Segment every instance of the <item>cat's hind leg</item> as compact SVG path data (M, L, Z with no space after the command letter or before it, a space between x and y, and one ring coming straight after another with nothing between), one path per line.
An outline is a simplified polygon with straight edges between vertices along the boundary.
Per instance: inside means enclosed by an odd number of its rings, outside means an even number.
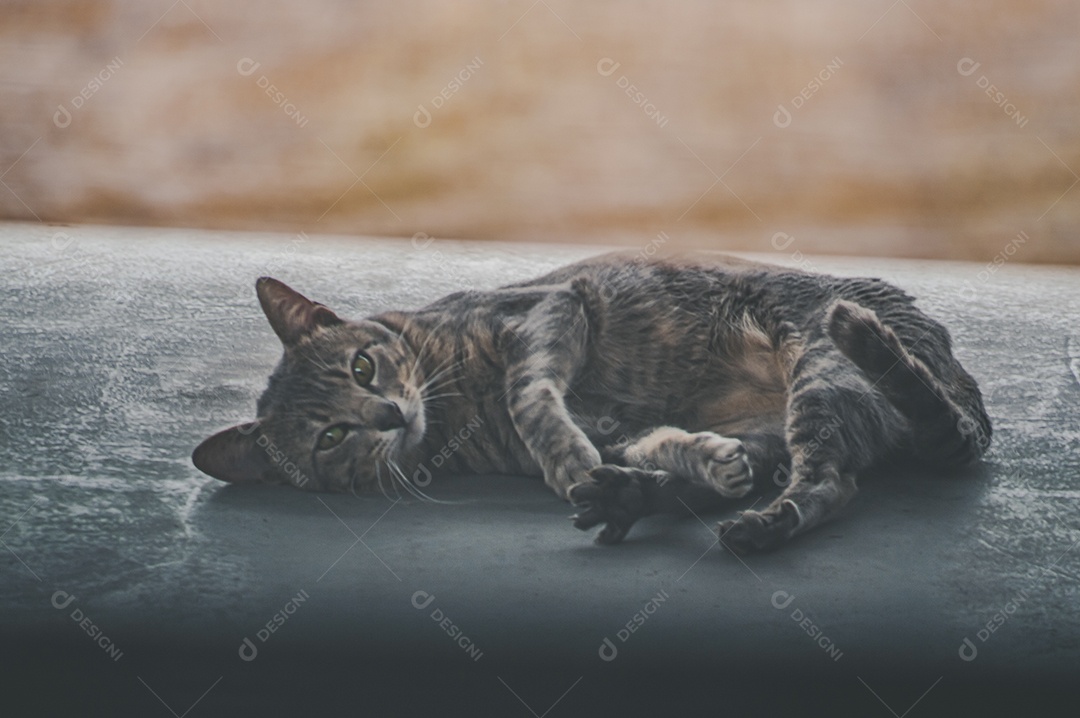
M855 474L871 465L899 443L907 430L906 419L837 348L827 336L822 336L805 348L795 365L789 392L785 434L791 457L790 481L781 495L762 511L745 511L736 519L722 522L717 528L722 544L737 553L774 548L836 515L856 493Z
M976 383L951 354L948 333L934 321L920 314L907 315L911 338L905 343L894 329L882 322L874 311L854 303L840 300L829 309L827 321L829 335L837 346L910 421L920 459L945 467L968 465L978 460L989 446L992 430Z

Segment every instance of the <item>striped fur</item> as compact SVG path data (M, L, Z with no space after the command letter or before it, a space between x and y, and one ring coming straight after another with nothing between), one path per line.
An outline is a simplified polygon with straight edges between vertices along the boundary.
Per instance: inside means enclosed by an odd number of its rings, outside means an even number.
M309 490L421 491L431 477L446 472L503 472L541 475L555 493L579 505L578 528L605 525L597 540L619 542L637 519L655 512L707 506L748 493L782 486L779 496L761 511L748 511L718 527L723 542L737 552L775 547L835 515L856 492L856 478L886 459L949 468L976 462L988 446L991 430L977 386L952 355L948 331L914 307L911 296L879 280L830 277L715 256L649 260L614 254L571 265L543 277L493 291L456 293L419 310L389 313L350 323L272 279L259 280L259 299L286 351L257 407L258 423L236 426L207 439L192 455L197 467L226 481L285 481ZM350 367L360 351L375 364L370 384L359 386ZM341 428L332 447L319 444L328 430Z

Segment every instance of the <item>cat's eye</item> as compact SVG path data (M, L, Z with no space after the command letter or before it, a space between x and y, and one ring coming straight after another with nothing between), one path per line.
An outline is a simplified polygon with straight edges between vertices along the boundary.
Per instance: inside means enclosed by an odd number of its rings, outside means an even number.
M374 377L375 369L373 360L365 353L359 352L352 361L352 371L354 379L360 386L365 387L369 385Z
M316 446L320 450L327 450L333 448L342 442L347 433L347 429L342 426L335 426L327 429L320 435Z

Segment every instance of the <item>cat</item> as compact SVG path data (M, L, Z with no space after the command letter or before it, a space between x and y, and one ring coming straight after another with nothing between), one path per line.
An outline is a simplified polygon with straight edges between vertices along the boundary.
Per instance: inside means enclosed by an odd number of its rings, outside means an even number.
M387 483L420 495L433 475L449 472L539 475L558 496L579 507L573 524L584 531L602 524L597 543L618 543L639 518L663 511L708 508L750 493L782 490L764 509L745 511L715 528L724 546L737 553L772 549L835 516L856 493L856 476L879 466L901 463L941 469L965 467L978 461L988 446L992 431L977 384L952 354L949 331L915 307L911 295L879 279L840 278L715 255L651 258L615 253L586 260L499 290L457 292L416 311L393 311L351 322L270 277L256 281L257 298L285 351L257 405L257 420L221 431L202 442L191 455L196 468L223 481L286 483L316 491L386 492Z

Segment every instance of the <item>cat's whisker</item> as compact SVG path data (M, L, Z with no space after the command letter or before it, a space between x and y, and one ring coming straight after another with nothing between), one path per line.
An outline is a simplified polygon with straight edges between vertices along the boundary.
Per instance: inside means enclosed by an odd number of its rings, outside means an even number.
M442 372L446 367L454 362L455 356L452 355L447 357L430 369L430 375L434 376Z
M385 464L387 467L389 475L389 482L391 487L395 493L395 497L393 500L397 501L401 500L402 497L397 485L394 474L391 468L388 460L380 460L379 464ZM380 475L380 487L382 490L384 495L387 499L391 498L386 490L382 487L381 480L381 473Z
M359 473L354 471L351 478L349 486L351 495L359 499L363 497L356 491L356 484L359 477Z
M438 335L438 331L450 318L446 317L431 331L428 334L417 353L412 367L410 371L410 381L414 380L416 370L418 369L424 352L427 348L434 337Z
M444 382L442 382L438 386L427 387L422 391L420 395L422 399L430 398L432 394L437 394L446 390L452 390L461 388L452 380Z
M379 491L382 491L382 496L386 497L389 502L391 496L387 492L387 487L382 486L382 470L381 465L382 461L377 459L375 462L375 479L379 486Z
M401 494L397 488L400 486L412 495L416 497L416 494L410 486L404 475L402 474L401 469L397 469L397 465L391 459L387 459L387 468L390 472L390 483L394 487L394 491L400 499Z
M395 482L395 487L399 485L416 498L423 500L416 492L414 488L403 474L400 469L392 460L387 459L387 466L391 473L392 480Z
M388 460L388 465L399 483L411 494L418 499L422 501L427 499L407 478L397 464L391 460Z
M439 394L425 397L425 400L435 400L450 397L460 397L465 395L459 392L449 392L447 393Z
M428 345L435 334L435 332L428 332L427 335L417 351L416 350L417 363ZM405 333L404 330L411 324L415 324L416 320L415 316L408 316L403 329L402 337ZM442 322L440 322L439 327L441 327Z
M461 368L465 364L462 362L455 362L455 363L431 375L419 388L422 393L428 390L436 390L456 380L456 377L451 373Z
M457 377L452 373L462 366L464 362L456 362L437 372L419 388L420 402L424 409L425 418L428 418L430 402L454 396L463 396L463 393L442 391L448 388L456 388ZM444 379L443 374L449 374Z
M393 488L398 499L401 498L393 479L393 474L389 467L388 450L388 446L386 440L380 440L373 449L372 456L375 457L376 463L377 477L380 489L386 498L391 499L385 488L382 486L380 466L385 463L390 474L390 484Z
M451 390L460 388L457 383L457 377L451 376L437 383L431 382L420 388L420 399L421 403L425 403L429 400L440 398L454 392L446 392L447 388ZM459 392L457 395L462 396Z
M413 364L408 369L408 382L411 384L416 385L416 371L420 365L420 355L418 351L413 358ZM402 336L403 342L410 350L412 348L408 342L404 340L404 335Z
M396 469L402 482L410 493L422 500L434 503L452 505L459 503L457 502L437 499L428 495L419 488L410 482L396 463L397 462L390 461L392 468Z
M310 363L315 365L329 372L333 370L321 356L319 356L313 352L305 351L300 351L299 354Z
M435 380L446 372L465 364L462 360L455 361L456 355L451 355L432 368L426 378L425 384Z

